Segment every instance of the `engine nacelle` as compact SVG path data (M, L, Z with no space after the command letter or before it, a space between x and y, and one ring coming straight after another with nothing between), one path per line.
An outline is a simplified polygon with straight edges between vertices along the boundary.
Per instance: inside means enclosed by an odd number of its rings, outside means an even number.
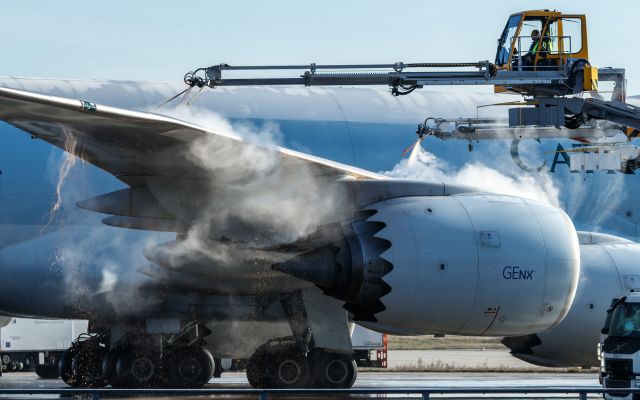
M364 217L343 225L344 239L329 246L315 250L282 264L274 265L276 269L315 283L329 295L345 301L345 306L362 325L380 331L399 334L419 334L436 333L497 336L537 332L552 327L564 318L573 300L579 276L579 246L576 232L571 221L563 211L546 204L510 196L476 193L448 196L401 197L376 203L363 210Z
M640 244L632 242L620 237L590 232L580 232L581 269L579 282L574 302L565 319L559 324L551 329L535 334L504 338L502 343L507 346L515 357L537 365L559 367L571 367L578 366L587 367L599 365L595 349L612 299L621 297L640 290L640 266L637 261L640 257Z

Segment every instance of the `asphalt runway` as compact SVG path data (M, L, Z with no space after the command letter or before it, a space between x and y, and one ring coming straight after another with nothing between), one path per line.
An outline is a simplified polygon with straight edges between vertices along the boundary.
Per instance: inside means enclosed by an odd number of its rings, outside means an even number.
M511 357L506 350L431 350L427 351L389 351L389 368L399 368L420 365L424 366L436 364L454 368L504 368L510 371L501 373L469 372L394 372L381 370L381 372L359 372L354 388L394 389L399 388L421 389L456 388L512 388L516 390L527 387L546 388L568 388L573 387L600 388L597 373L561 373L545 371L537 372L516 372L520 369L532 369L531 365ZM38 378L34 373L5 373L0 379L0 389L23 388L32 389L67 388L61 380L46 380ZM243 372L226 372L219 378L213 378L205 388L210 389L246 389L250 387ZM395 399L406 398L398 395L350 395L304 395L274 395L269 398L288 399L304 397L306 399L333 398L338 399L342 398L357 399L374 397ZM510 395L490 396L449 395L444 397L466 398L498 398L502 400L509 398L542 398L546 399L557 398L565 399L571 397L563 394L552 396L514 394ZM256 399L258 396L234 396L222 395L215 398L242 399ZM28 396L24 395L19 398L57 398L57 395ZM16 398L17 396L0 395L4 398ZM438 398L444 396L434 394L431 398ZM594 395L589 398L602 398ZM212 397L208 395L197 398ZM155 398L168 398L164 397L153 396ZM119 395L118 399L126 398Z
M450 387L461 388L484 388L507 387L517 390L526 387L543 387L568 388L577 386L599 388L597 374L587 373L566 374L562 373L414 373L392 372L361 372L354 388L408 388L417 389L424 388L433 389ZM67 388L61 380L46 380L38 378L34 373L5 373L0 379L0 388ZM206 389L221 389L250 388L243 372L230 372L225 374L220 378L212 379ZM312 399L327 398L338 399L385 398L396 399L405 397L398 395L351 395L304 395L274 395L269 398L288 399L299 398ZM488 399L493 398L505 399L522 398L530 399L537 398L553 399L558 398L565 399L571 397L566 395L545 396L521 395L481 396L458 395L442 396L433 394L431 398L448 397L463 398L467 399L476 398ZM60 398L56 395L40 395L36 396L26 395L0 395L4 398ZM235 399L256 399L258 396L231 396L225 395L208 397ZM168 396L147 396L160 399ZM599 396L590 396L590 398L602 398ZM117 396L119 400L127 397ZM577 399L577 394L572 397ZM206 396L197 396L201 398Z

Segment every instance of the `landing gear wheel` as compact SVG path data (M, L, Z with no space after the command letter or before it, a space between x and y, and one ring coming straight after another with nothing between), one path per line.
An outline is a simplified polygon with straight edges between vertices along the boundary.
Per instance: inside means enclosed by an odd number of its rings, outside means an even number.
M157 386L161 380L161 373L162 367L159 355L155 355L153 351L140 347L134 347L131 352L121 354L118 358L115 365L115 374L118 381L124 383L125 387L144 388L151 388Z
M102 367L103 373L106 378L108 383L114 388L129 388L130 382L123 380L119 378L116 372L116 368L118 360L128 352L124 349L120 349L116 348L111 350L104 358L102 363Z
M316 353L313 357L314 376L313 383L316 386L322 388L349 388L353 386L357 377L357 366L352 356L327 353Z
M223 369L221 364L221 360L218 358L214 358L214 368L213 377L216 378L220 378L223 372Z
M72 369L72 361L75 355L79 350L79 346L75 343L64 352L59 361L58 365L60 378L68 385L73 387L77 387L77 376Z
M53 364L47 365L40 364L36 366L35 371L38 376L43 379L55 379L59 378L59 369L57 364Z
M91 388L104 387L107 383L101 367L106 350L100 343L99 338L91 338L89 339L75 342L63 355L60 360L58 366L58 371L61 378L66 384L75 387L86 387Z
M258 350L249 358L246 364L246 374L249 382L252 387L258 389L271 387L273 379L272 379L268 363L269 357L266 352Z
M212 377L214 368L214 361L212 356L206 349L197 347L178 347L167 351L167 355L165 361L169 386L173 388L199 388L205 385Z
M273 386L280 388L302 388L307 386L309 382L310 372L309 364L306 357L296 352L290 351L283 354L275 354L271 363L273 368L272 371Z
M106 349L92 344L86 346L77 354L73 357L71 365L73 370L79 375L76 379L79 386L89 388L100 388L106 386L107 382L102 370L102 361L106 353Z

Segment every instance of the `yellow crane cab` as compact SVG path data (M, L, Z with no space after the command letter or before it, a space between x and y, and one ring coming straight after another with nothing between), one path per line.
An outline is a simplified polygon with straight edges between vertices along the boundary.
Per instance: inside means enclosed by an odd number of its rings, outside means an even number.
M533 10L512 14L509 18L498 42L495 64L500 70L519 71L556 71L566 69L573 61L582 60L588 64L588 49L586 19L585 15L575 14L564 14L558 11L540 10Z

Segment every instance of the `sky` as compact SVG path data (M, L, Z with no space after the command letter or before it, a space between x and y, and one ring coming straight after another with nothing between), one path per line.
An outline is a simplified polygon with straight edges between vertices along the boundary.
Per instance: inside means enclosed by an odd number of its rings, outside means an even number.
M637 18L640 13L639 1L477 1L430 1L326 0L314 2L294 1L202 1L174 2L155 0L93 2L89 1L15 0L2 2L0 9L0 76L25 76L65 78L133 80L179 83L186 72L198 67L221 63L236 64L378 63L411 62L471 62L494 59L496 42L510 14L527 9L551 8L568 13L583 13L587 15L591 65L627 68L628 94L640 94L640 54L637 50L636 34Z

